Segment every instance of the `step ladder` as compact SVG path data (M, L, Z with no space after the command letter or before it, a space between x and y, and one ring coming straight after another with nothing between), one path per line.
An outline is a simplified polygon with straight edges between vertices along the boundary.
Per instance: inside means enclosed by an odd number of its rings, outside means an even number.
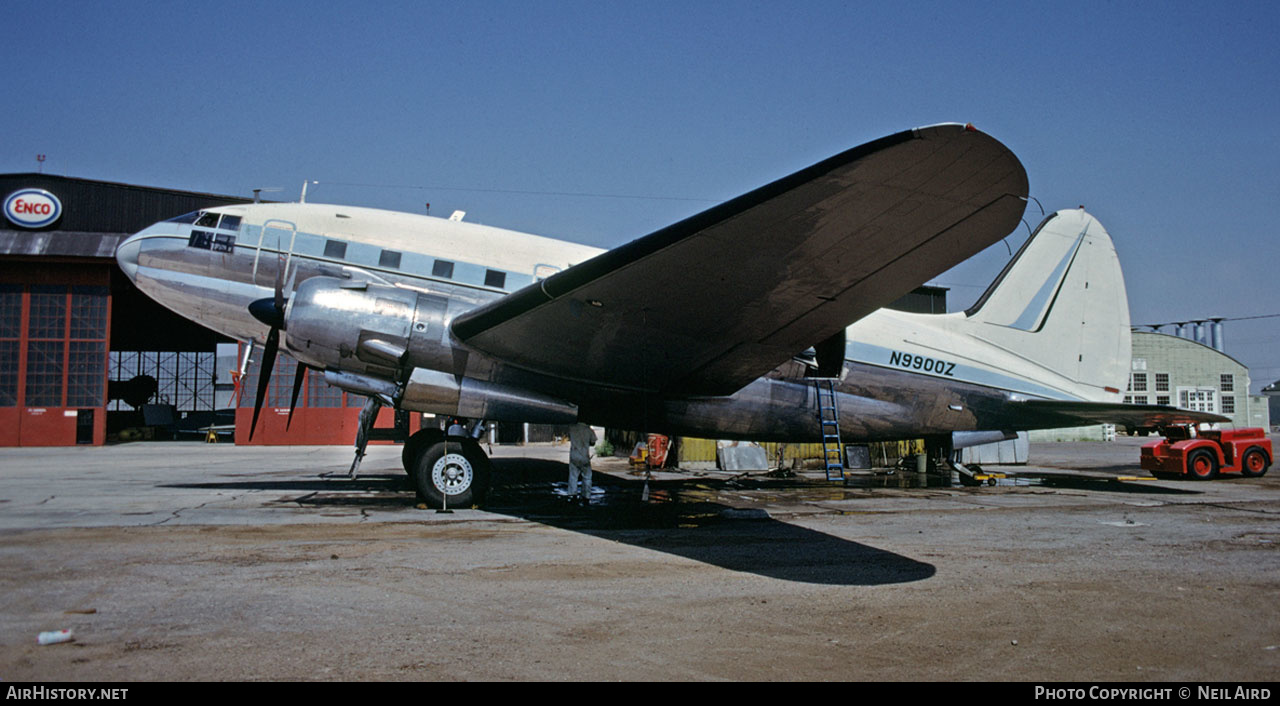
M818 417L820 427L823 450L823 458L827 481L844 481L844 468L842 446L839 427L839 413L834 378L814 378L814 384L817 395Z

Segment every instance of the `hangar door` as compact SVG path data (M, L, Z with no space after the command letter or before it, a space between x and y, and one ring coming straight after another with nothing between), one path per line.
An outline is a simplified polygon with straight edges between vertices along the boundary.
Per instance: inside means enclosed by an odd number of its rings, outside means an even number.
M0 446L29 446L102 444L105 436L105 406L106 362L110 297L106 285L46 284L1 284L0 289Z

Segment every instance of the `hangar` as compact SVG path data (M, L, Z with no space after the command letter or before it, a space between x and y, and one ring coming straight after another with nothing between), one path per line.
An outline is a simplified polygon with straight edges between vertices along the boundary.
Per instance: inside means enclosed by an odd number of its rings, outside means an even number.
M138 292L116 267L113 251L123 238L152 222L207 206L248 202L238 197L162 189L38 173L0 174L0 194L4 199L4 217L0 223L0 446L37 446L105 443L112 412L133 409L111 401L107 383L110 367L127 380L138 377L144 352L153 369L173 371L167 390L176 401L178 389L198 395L202 377L194 366L184 371L176 364L183 353L210 352L225 339L174 314ZM135 352L133 373L122 368L119 352ZM160 365L161 357L172 358L174 364ZM196 409L201 403L191 399L185 406ZM117 386L113 388L119 396L129 394Z
M1171 405L1185 409L1215 413L1230 417L1234 426L1269 428L1270 423L1266 400L1261 396L1250 396L1249 391L1251 382L1248 368L1224 352L1220 322L1211 328L1207 325L1177 329L1180 335L1138 330L1133 331L1131 371L1124 399L1125 403Z

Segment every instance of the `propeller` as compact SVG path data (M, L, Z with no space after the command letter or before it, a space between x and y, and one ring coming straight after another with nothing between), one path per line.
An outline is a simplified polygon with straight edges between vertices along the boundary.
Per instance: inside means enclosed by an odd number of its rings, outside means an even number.
M251 302L248 307L249 313L256 319L270 327L263 350L262 364L260 368L249 439L252 440L264 401L279 348L280 331L285 329L285 309L288 300L284 296L284 272L288 262L281 256L278 261L273 297L260 299ZM295 378L293 400L295 404L305 367L299 364L299 373Z
M286 424L286 431L289 430L299 394L304 381L308 366L300 362L296 366L294 381L291 395L291 399L289 413Z

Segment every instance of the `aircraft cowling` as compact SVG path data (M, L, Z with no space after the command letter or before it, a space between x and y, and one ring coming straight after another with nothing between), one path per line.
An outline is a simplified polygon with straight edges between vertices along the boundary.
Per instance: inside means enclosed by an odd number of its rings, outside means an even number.
M498 383L457 376L444 371L453 369L453 349L446 323L447 299L403 288L325 277L312 277L299 285L289 300L285 314L285 348L301 361L324 372L327 383L352 392L377 397L404 410L453 415L481 419L567 425L577 420L577 405L531 391Z
M445 320L447 305L446 298L397 287L326 277L312 277L301 283L289 299L285 314L285 348L297 359L315 368L394 377L401 371L419 367L447 369L451 362L452 347Z

